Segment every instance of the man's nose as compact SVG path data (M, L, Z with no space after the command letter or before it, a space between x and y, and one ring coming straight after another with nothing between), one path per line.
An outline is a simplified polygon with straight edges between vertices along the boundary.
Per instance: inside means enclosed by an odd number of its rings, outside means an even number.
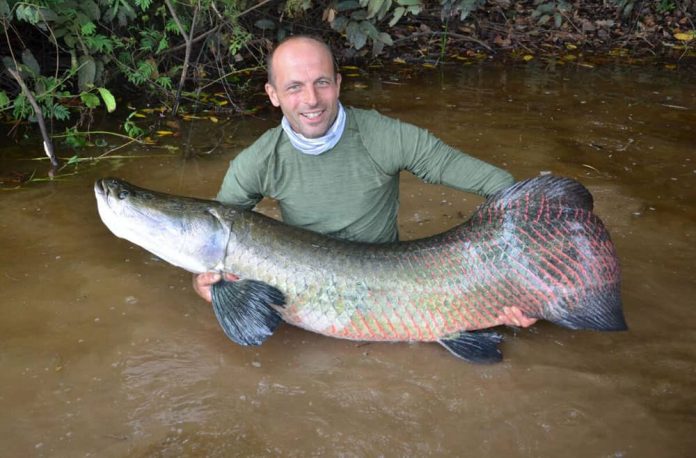
M315 105L317 102L317 96L316 89L311 85L310 84L304 92L304 102L308 105Z

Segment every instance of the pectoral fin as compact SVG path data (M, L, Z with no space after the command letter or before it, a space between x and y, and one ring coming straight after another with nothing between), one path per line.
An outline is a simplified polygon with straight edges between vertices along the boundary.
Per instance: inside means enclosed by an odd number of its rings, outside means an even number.
M457 357L473 363L480 363L487 364L500 362L502 359L502 353L497 346L502 340L502 336L497 333L488 331L484 332L462 332L452 337L440 339L438 342Z
M271 305L281 306L285 305L285 299L283 293L276 288L263 282L252 280L243 280L228 282L224 280L212 285L212 301L213 309L220 325L227 336L236 343L243 346L259 345L271 336L282 320L279 314Z

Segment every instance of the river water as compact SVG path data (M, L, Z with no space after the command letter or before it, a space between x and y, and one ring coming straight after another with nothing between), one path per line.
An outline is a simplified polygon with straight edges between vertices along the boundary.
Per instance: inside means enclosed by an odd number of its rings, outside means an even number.
M526 330L504 330L503 363L487 367L463 363L435 344L366 344L323 337L284 325L260 348L242 348L225 339L209 306L193 294L190 275L113 236L98 219L91 183L110 174L161 191L207 198L214 195L231 157L279 119L273 110L243 119L183 122L180 137L161 137L160 143L179 147L179 153L141 146L117 151L135 159L106 160L80 168L80 174L0 193L0 447L3 456L384 456L683 457L696 455L696 76L692 70L605 65L594 69L571 65L548 68L533 63L519 67L487 64L413 76L395 70L391 76L345 76L342 97L345 104L368 108L426 127L453 146L508 169L518 180L549 172L578 179L594 193L596 210L611 232L622 262L624 311L631 330L619 333L575 332L542 322ZM402 238L416 238L441 231L465 220L481 198L402 177L400 225ZM36 139L2 147L1 173L35 168L45 176L45 163L22 161L18 157L39 143ZM262 212L278 215L272 204L263 203Z

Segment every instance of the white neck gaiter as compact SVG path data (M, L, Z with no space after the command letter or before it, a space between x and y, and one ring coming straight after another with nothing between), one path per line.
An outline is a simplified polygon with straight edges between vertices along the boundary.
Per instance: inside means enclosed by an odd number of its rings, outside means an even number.
M346 120L346 115L343 107L338 101L338 111L337 118L324 136L317 138L307 138L293 130L285 116L283 116L281 124L284 131L289 138L292 145L304 154L313 155L319 155L334 147L340 139L344 131Z

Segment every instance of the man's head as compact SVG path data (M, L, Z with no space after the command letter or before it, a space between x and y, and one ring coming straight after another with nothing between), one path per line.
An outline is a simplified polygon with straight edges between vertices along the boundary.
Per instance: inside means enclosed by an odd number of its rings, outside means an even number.
M335 120L338 112L338 99L340 92L341 77L335 69L331 52L327 45L318 39L305 36L294 36L283 41L273 50L268 59L268 79L265 89L273 105L281 109L294 131L308 138L315 138L323 136Z

